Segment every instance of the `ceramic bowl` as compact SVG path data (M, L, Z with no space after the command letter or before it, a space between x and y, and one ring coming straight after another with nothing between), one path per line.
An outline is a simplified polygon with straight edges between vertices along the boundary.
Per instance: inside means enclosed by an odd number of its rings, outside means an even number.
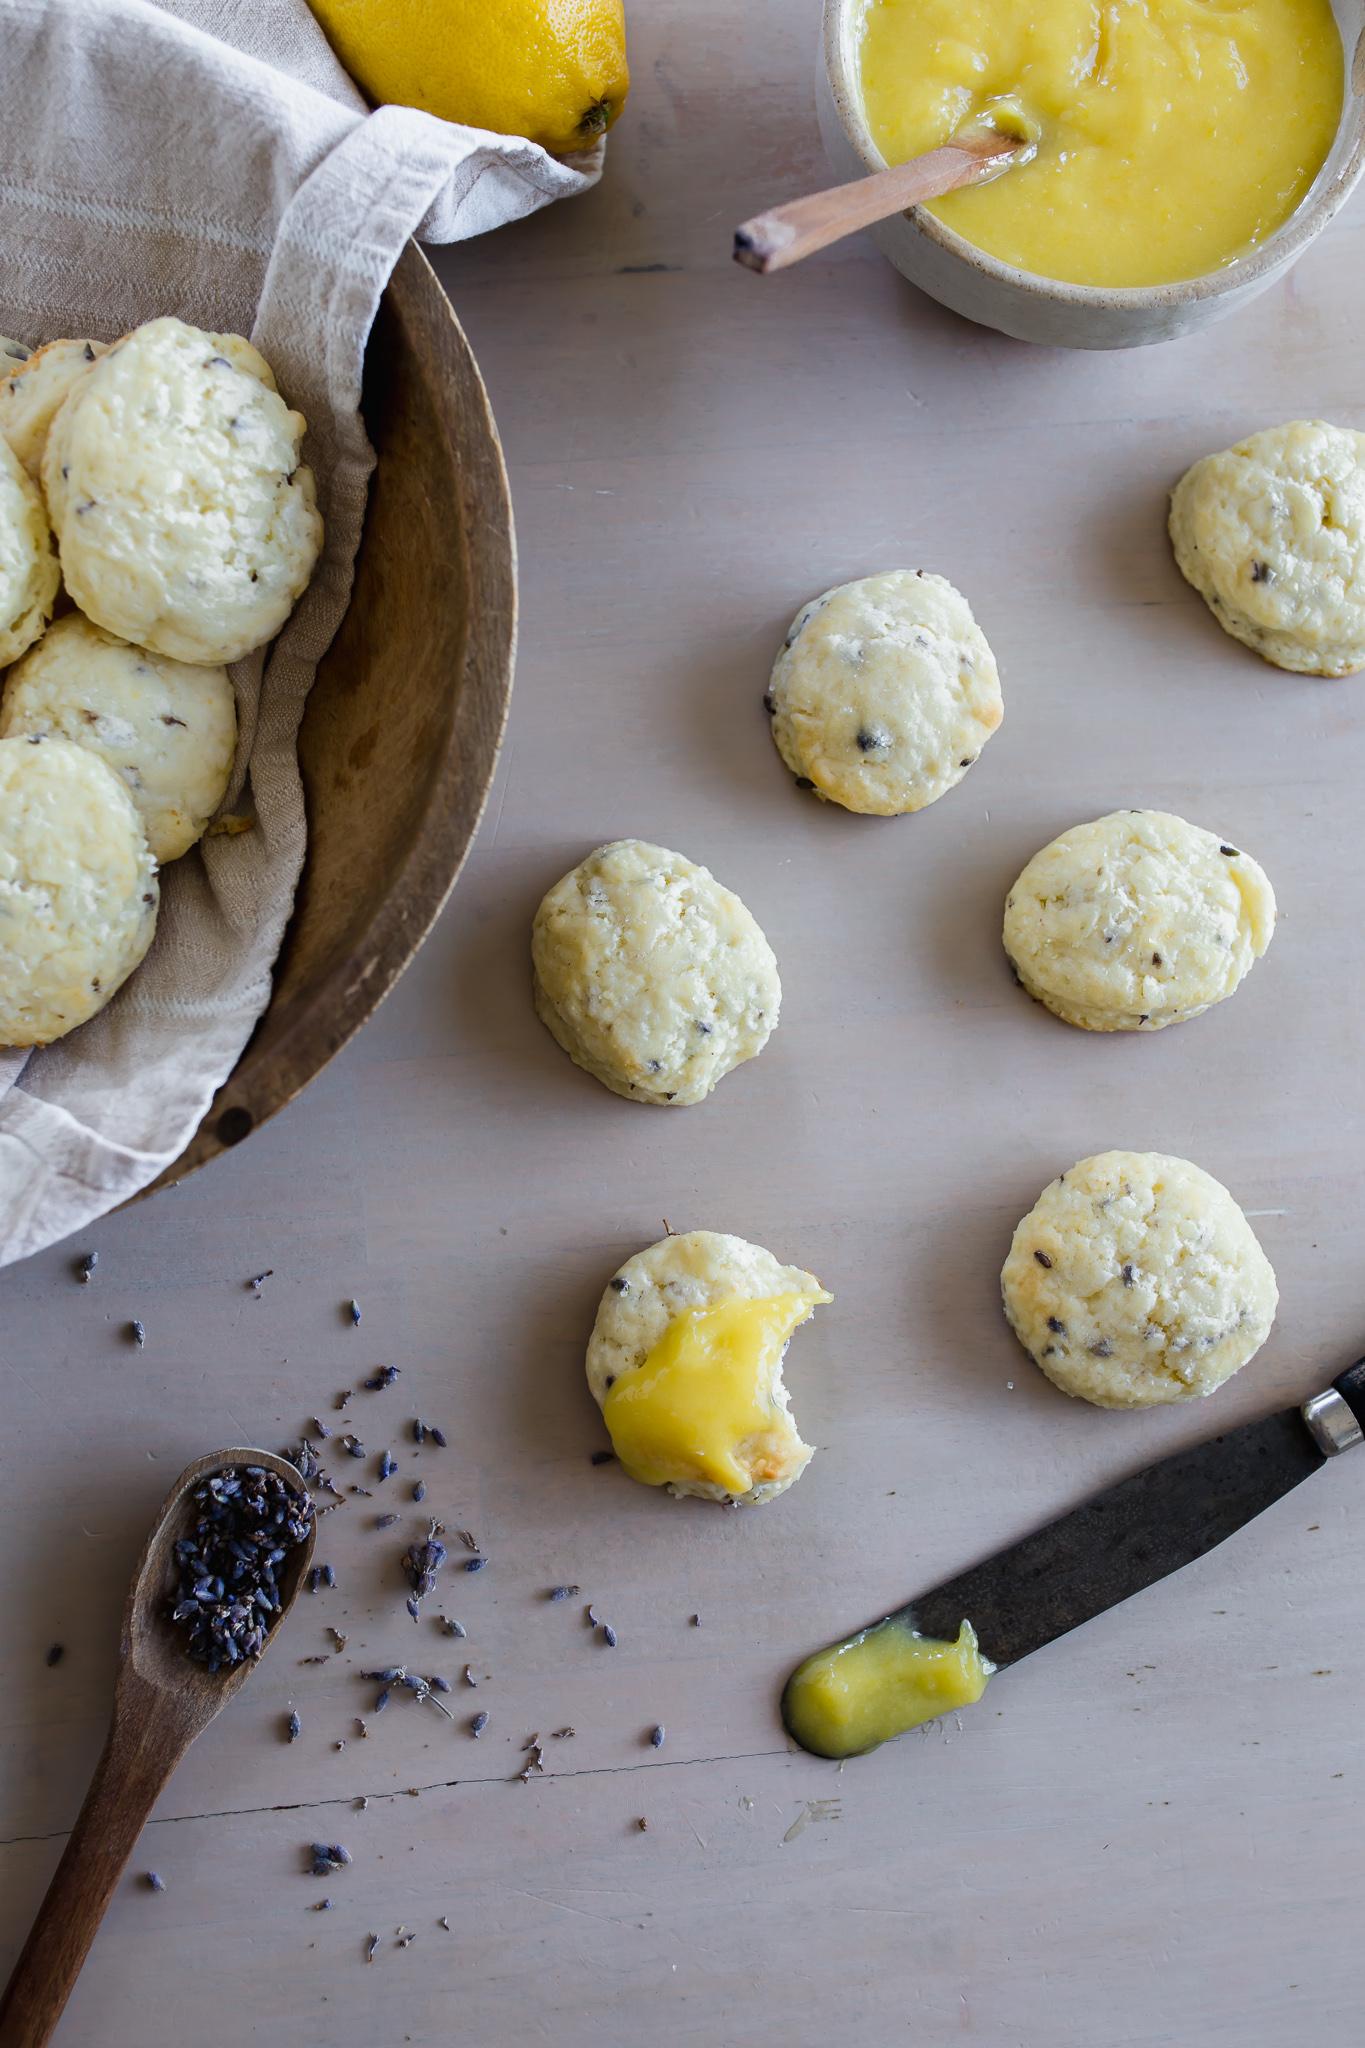
M510 496L497 432L477 365L445 294L421 251L410 241L387 286L367 348L362 411L377 458L348 612L317 673L302 720L298 752L308 820L308 847L292 916L275 966L270 1004L187 1149L144 1193L177 1180L239 1142L291 1100L368 1019L411 961L450 893L471 843L494 773L510 698L516 622L516 568Z
M1123 348L1173 339L1222 318L1266 289L1292 265L1325 226L1365 171L1365 0L1331 0L1348 58L1345 102L1335 144L1308 195L1288 221L1252 253L1206 276L1169 285L1124 289L1087 287L1042 278L992 257L917 206L866 230L898 270L931 296L969 319L1028 342L1076 348ZM822 58L817 71L818 112L825 149L837 179L844 183L886 167L867 124L858 87L858 49L867 0L825 0Z

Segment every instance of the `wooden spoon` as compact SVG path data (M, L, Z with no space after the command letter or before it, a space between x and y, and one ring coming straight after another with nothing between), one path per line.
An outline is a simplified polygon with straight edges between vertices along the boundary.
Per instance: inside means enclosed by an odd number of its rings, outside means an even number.
M735 229L734 260L763 274L783 269L846 235L913 206L975 182L989 171L999 171L1032 150L1032 144L1021 138L984 129L974 134L959 133L952 143L852 183L804 197L758 215Z
M164 1503L137 1565L125 1610L110 1732L83 1806L0 2004L0 2048L42 2048L50 2040L145 1821L186 1749L240 1688L255 1667L252 1659L213 1673L188 1655L185 1637L163 1614L165 1599L176 1578L172 1544L193 1527L193 1490L204 1478L229 1466L263 1466L302 1492L301 1474L284 1459L256 1449L235 1447L198 1459L183 1472ZM272 1642L295 1599L314 1547L315 1527L282 1562L277 1581L283 1605L266 1640Z

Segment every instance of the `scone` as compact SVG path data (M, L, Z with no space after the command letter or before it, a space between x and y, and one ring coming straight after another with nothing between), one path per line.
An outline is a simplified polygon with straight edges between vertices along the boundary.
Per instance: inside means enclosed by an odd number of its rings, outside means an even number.
M90 340L54 340L13 366L0 383L0 438L7 440L32 482L41 482L41 464L51 420L70 392L108 345Z
M1122 811L1071 829L1034 855L1007 896L1004 924L1004 950L1023 988L1065 1021L1094 1031L1152 1030L1193 1017L1231 994L1272 939L1276 913L1275 895L1265 874L1251 857L1218 836L1163 811Z
M158 899L155 869L140 817L123 783L92 753L61 739L0 738L0 1046L44 1045L64 1035L102 1009L142 959L154 936Z
M782 1361L791 1332L830 1297L808 1271L781 1265L767 1250L733 1236L703 1230L667 1237L628 1260L607 1285L586 1354L588 1383L609 1427L617 1457L632 1477L682 1496L749 1505L771 1499L794 1484L814 1453L797 1435L782 1378Z
M172 317L151 321L114 344L78 381L52 421L43 462L43 483L67 588L86 616L125 640L185 662L214 666L235 660L277 633L309 579L323 539L311 471L298 458L306 422L279 398L269 366L242 337L207 334Z
M681 1106L700 1103L726 1073L761 1050L778 1020L781 991L775 958L756 922L738 897L715 881L707 869L652 843L626 839L598 848L548 892L535 915L532 938L535 1007L539 1016L573 1061L618 1095L643 1102Z
M1181 1401L1210 1394L1254 1355L1270 1332L1278 1301L1274 1272L1241 1211L1225 1187L1189 1161L1161 1154L1111 1151L1081 1161L1049 1185L1016 1229L1001 1278L1006 1317L1029 1355L1062 1391L1106 1408L1134 1408Z
M96 753L124 782L143 819L153 856L160 865L181 856L198 840L225 793L234 758L237 730L234 692L224 667L191 666L127 643L74 612L60 618L9 673L0 702L0 738L34 734L67 739Z
M802 786L857 813L885 815L913 812L931 803L961 780L1004 715L996 660L964 597L944 577L898 569L839 586L808 603L794 618L774 667L766 700L777 750Z
M1264 431L1194 464L1172 491L1169 529L1177 564L1228 633L1283 669L1312 675L1343 676L1365 667L1365 433L1316 421L1298 421Z
M60 571L41 497L6 441L0 438L0 667L14 661L39 637L52 613L60 581Z

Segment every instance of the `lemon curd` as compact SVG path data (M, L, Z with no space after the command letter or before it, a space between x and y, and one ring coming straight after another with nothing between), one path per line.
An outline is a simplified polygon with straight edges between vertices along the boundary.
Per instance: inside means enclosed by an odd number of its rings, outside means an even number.
M841 1758L863 1754L916 1726L980 1698L995 1667L980 1654L974 1629L964 1618L955 1644L922 1636L900 1618L890 1618L808 1658L789 1679L782 1701L782 1716L787 1729L804 1748L824 1757Z
M927 209L977 247L1024 270L1056 280L1112 288L1160 285L1215 272L1268 238L1304 200L1333 143L1343 108L1345 59L1329 0L1107 0L868 0L861 50L861 86L869 128L889 164L946 143L964 122L991 121L994 107L1004 102L1006 132L1018 132L1018 108L1040 135L1033 159L930 204Z
M777 1394L782 1348L793 1329L832 1296L821 1292L760 1298L738 1298L676 1317L641 1364L620 1375L606 1393L602 1410L618 1459L633 1478L654 1485L701 1482L740 1497L752 1488L793 1478L810 1458Z

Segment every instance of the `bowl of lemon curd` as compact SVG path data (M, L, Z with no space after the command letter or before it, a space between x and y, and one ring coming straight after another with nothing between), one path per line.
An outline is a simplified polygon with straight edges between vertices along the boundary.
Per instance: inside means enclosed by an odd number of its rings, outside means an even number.
M1177 337L1233 311L1282 275L1326 224L1365 170L1365 0L825 0L824 59L817 78L821 130L835 175L848 181L942 145L962 127L986 123L1029 140L1029 158L977 184L874 225L868 232L894 265L915 284L965 317L1030 342L1075 347L1128 347Z

